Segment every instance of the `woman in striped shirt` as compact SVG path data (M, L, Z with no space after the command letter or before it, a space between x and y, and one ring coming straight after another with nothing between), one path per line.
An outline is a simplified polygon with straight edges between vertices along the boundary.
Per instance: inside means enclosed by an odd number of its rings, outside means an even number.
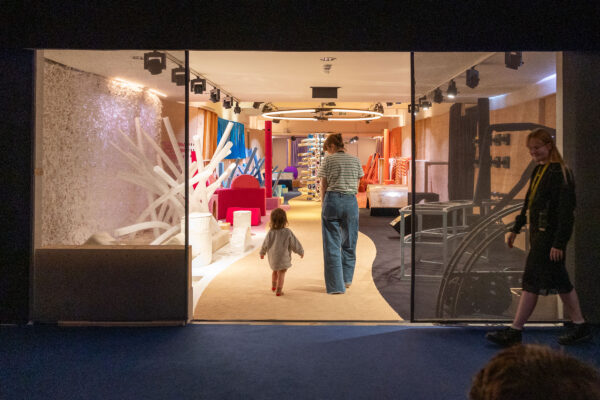
M364 174L359 159L345 152L342 134L330 134L325 141L323 147L329 155L325 157L318 173L321 180L322 210L322 228L324 263L324 271L327 294L342 294L352 284L356 258L356 246L358 234L358 207L356 197L359 180Z

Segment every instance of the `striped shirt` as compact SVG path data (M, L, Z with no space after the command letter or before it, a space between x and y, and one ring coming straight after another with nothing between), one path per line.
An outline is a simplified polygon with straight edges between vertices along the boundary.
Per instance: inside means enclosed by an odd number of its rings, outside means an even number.
M338 152L325 157L320 168L317 177L326 178L327 184L327 191L332 191L350 194L356 194L358 190L358 181L364 174L362 167L358 158L343 152Z

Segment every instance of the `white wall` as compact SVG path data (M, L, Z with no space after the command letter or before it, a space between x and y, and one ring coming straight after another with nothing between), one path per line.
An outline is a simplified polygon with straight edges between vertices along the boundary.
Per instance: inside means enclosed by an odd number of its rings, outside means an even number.
M160 135L162 104L156 95L122 86L102 77L68 68L53 62L46 61L43 65L43 108L35 111L43 114L42 122L43 128L38 132L37 145L43 147L40 159L36 159L36 168L42 172L42 193L36 200L36 204L41 205L41 222L35 227L36 231L41 230L41 245L58 244L81 244L94 233L104 231L111 233L116 228L134 223L138 215L147 205L146 192L131 183L117 179L117 172L132 170L123 155L111 146L111 142L122 143L120 129L135 141L134 117L140 117L142 129L158 142Z

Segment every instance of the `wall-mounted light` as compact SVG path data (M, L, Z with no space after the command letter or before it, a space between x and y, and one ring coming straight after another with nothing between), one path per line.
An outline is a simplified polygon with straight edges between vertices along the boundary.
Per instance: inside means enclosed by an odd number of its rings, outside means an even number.
M156 75L161 73L166 67L166 54L161 52L154 51L152 52L144 53L144 69L149 71L152 75Z
M185 68L183 67L172 68L171 80L174 84L175 82L177 86L184 86L185 84Z
M472 68L466 71L466 86L471 87L469 88L474 88L478 86L480 80L479 77L479 71L476 70L474 66Z
M226 96L223 101L223 108L226 109L230 109L233 105L233 98L230 96Z
M203 94L206 89L206 79L198 78L197 78L190 81L190 90L195 94Z
M455 80L451 80L448 86L447 91L447 96L452 99L456 97L458 92L457 93L456 83L453 81Z
M505 52L505 66L508 68L516 70L522 65L525 63L522 60L522 52Z
M210 101L214 103L216 103L220 101L220 89L216 88L212 88L210 92Z
M425 111L430 109L432 104L430 103L432 102L428 101L426 96L421 96L423 97L419 98L419 108Z
M442 89L436 88L433 93L433 101L437 103L439 103L443 102L443 94L441 90Z

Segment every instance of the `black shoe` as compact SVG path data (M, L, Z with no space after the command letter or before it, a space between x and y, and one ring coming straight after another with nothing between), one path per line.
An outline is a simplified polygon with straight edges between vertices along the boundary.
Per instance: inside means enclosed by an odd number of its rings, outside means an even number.
M522 339L522 330L513 329L512 327L508 327L503 329L491 332L489 332L485 335L486 339L496 344L503 346L508 346L516 344L521 343Z
M581 324L574 324L572 328L568 329L566 333L562 335L558 338L558 343L562 345L569 345L578 343L590 340L592 337L592 329L588 323L583 323Z

